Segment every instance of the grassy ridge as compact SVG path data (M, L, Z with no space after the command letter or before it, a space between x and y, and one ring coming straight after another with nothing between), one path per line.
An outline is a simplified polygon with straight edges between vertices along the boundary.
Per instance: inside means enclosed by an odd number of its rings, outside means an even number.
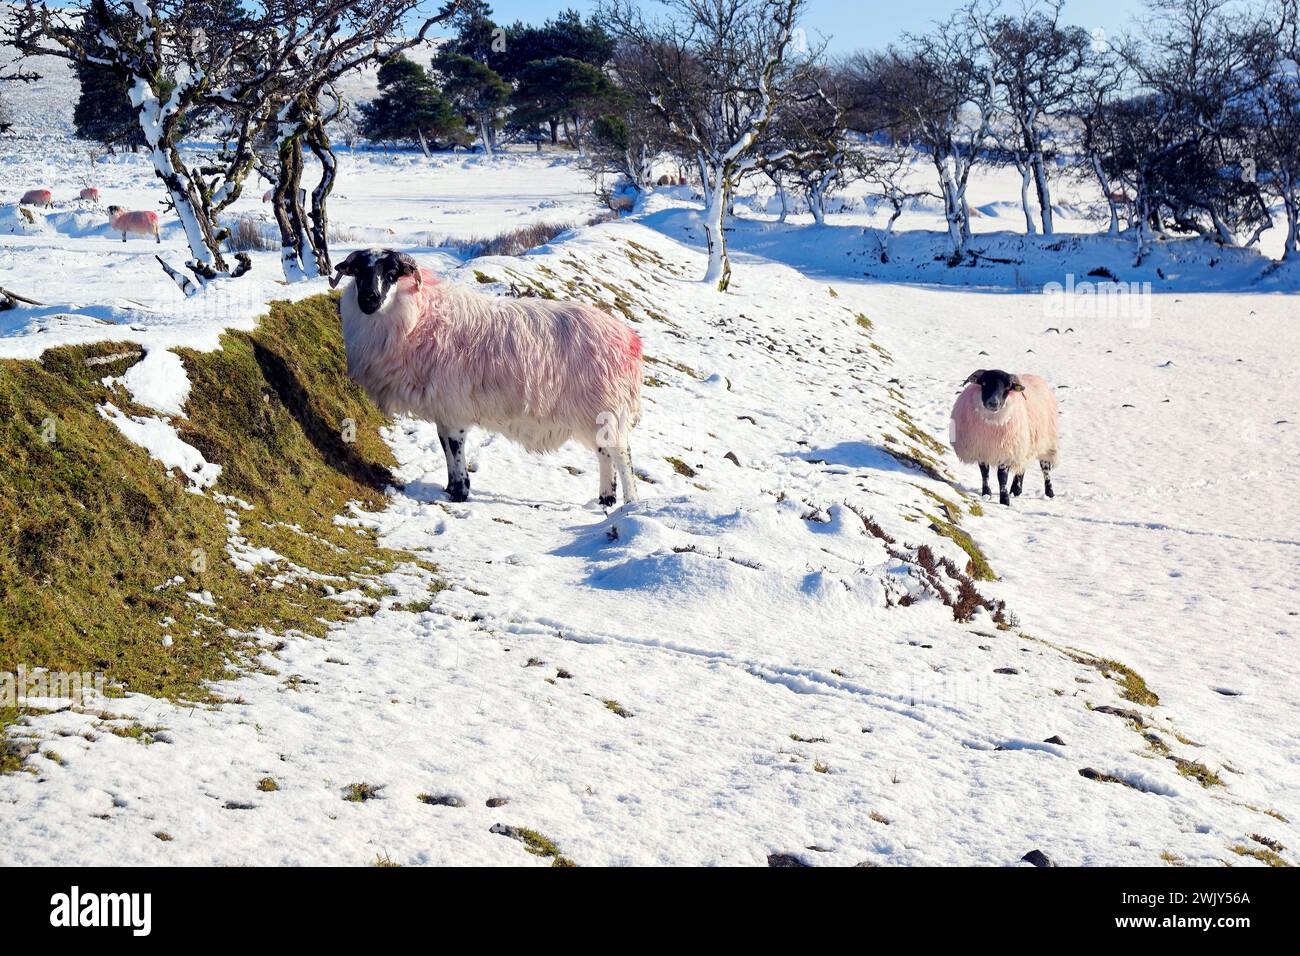
M96 411L107 400L131 414L157 415L134 405L122 389L103 385L104 376L120 375L141 356L138 346L116 342L50 350L38 361L0 361L0 672L26 668L102 672L110 686L174 698L202 699L207 681L218 677L253 644L252 631L323 633L330 623L363 609L328 597L331 590L377 591L376 576L410 557L379 548L372 537L332 521L353 500L370 509L381 507L393 460L377 431L384 418L347 377L345 355L333 297L319 296L297 303L275 303L253 333L227 332L217 352L180 351L192 385L184 419L172 421L182 438L224 469L213 491L249 502L251 510L189 491L183 477L169 473ZM235 567L226 551L232 516L251 546L270 548L287 559L246 572ZM208 592L213 605L194 601L187 592Z

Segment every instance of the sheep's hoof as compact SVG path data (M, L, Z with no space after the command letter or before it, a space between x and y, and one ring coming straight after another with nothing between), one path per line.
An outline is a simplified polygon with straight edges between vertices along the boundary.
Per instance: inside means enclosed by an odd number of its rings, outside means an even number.
M615 495L603 495L598 498L598 503L601 507L606 508L613 507L615 504L617 499Z
M446 491L449 499L453 502L464 502L468 500L470 489L468 483L454 483L447 486Z
M1011 502L1010 497L1006 492L1001 492L999 496L999 503L1005 506L1010 506Z
M1054 498L1054 492L1053 488L1049 485L1047 485L1044 490L1045 496L1049 498Z

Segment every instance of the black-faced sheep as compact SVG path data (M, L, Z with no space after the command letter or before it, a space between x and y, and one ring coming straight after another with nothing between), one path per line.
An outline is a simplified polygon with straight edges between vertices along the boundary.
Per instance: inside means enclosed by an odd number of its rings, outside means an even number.
M598 454L600 469L599 502L613 506L619 482L625 503L637 498L627 439L638 420L642 362L641 341L634 332L599 309L577 302L489 297L453 283L440 281L404 253L374 249L354 252L336 267L335 285L346 275L354 280L344 289L339 306L350 374L386 413L409 413L436 423L448 466L447 494L454 502L467 500L471 486L463 452L467 430L474 425L502 434L533 452L555 451L572 437Z
M982 495L989 495L989 468L997 467L1000 504L1009 505L1008 476L1014 475L1009 493L1020 496L1026 465L1037 460L1043 475L1045 496L1054 497L1050 472L1058 460L1058 407L1050 385L1038 376L1029 374L1013 375L1001 370L980 370L970 375L952 410L950 425L950 442L961 462L979 464L982 481Z

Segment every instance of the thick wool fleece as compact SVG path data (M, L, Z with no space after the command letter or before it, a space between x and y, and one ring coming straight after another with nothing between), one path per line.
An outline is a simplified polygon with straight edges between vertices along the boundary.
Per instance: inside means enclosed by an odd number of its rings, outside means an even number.
M151 211L118 211L110 217L110 226L114 231L149 236L156 236L159 231L159 222L158 213Z
M492 298L436 278L423 269L418 284L414 276L402 278L373 316L360 312L353 283L344 288L340 306L350 374L387 414L407 413L451 427L479 426L500 433L533 452L554 451L572 437L593 450L600 446L624 448L640 413L639 396L642 373L641 341L633 331L602 311L584 304L541 299Z
M1024 388L1024 392L1012 392L996 414L988 412L981 402L981 387L977 382L967 385L953 407L950 424L950 443L961 462L1005 466L1022 473L1026 466L1036 461L1045 461L1054 467L1058 454L1058 407L1050 386L1039 375L1023 374L1017 377Z

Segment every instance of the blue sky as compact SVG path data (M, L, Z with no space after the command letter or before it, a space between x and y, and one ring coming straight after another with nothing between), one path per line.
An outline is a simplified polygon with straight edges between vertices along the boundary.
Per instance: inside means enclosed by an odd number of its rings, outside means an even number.
M871 49L883 47L907 31L921 32L933 21L946 18L963 4L962 0L809 0L808 12L804 25L811 36L823 35L829 38L831 53L846 53L860 48ZM1065 0L1064 19L1092 30L1099 27L1112 37L1130 26L1134 15L1144 11L1145 0ZM540 22L567 8L577 9L585 14L596 7L593 0L490 0L497 22ZM1017 0L1009 0L1007 8L1015 8ZM642 0L652 6L654 0Z

